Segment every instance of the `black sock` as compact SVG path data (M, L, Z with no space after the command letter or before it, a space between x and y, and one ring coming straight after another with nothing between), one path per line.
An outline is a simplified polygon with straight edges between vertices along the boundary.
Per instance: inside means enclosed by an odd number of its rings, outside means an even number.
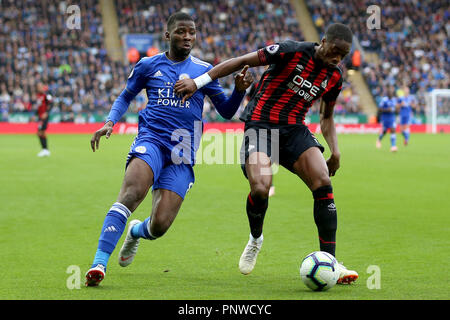
M257 197L252 197L249 192L247 199L246 209L250 227L251 233L254 238L259 238L262 233L264 217L268 207L268 198L264 199L261 199Z
M327 252L335 256L336 244L337 215L334 199L332 185L328 186L323 186L313 191L314 203L314 219L318 229L320 250Z
M43 149L47 149L47 138L45 137L39 137L40 143Z

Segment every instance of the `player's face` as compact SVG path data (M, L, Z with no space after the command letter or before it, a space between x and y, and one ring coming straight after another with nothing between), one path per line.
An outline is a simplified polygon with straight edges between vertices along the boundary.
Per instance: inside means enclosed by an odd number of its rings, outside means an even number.
M195 43L196 37L196 29L194 21L176 21L175 25L168 35L170 43L170 49L176 57L185 57L189 55Z
M322 41L322 49L319 54L319 58L327 65L332 67L336 67L344 58L350 51L351 47L351 44L341 39L337 39L332 41L328 41L324 38Z

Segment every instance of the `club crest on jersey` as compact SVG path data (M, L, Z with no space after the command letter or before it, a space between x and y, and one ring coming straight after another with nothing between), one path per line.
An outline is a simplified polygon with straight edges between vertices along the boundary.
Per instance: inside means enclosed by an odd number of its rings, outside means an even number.
M323 89L327 89L326 88L328 84L328 79L326 79L322 81L321 86Z
M279 45L278 44L274 44L266 47L267 52L271 54L275 54L278 50L279 49Z
M187 74L185 73L183 73L179 75L179 80L188 79L191 77Z
M304 70L304 66L300 64L297 64L296 69L297 70L301 72Z
M135 147L135 152L141 153L142 154L146 152L146 147L144 146L139 146Z

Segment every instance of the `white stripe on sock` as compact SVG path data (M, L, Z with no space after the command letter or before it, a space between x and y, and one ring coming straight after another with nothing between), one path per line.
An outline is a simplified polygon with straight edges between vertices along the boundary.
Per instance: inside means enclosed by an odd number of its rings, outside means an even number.
M117 212L123 215L124 217L128 219L130 217L131 213L131 212L127 207L122 204L118 202L115 202L110 209L110 211L112 210Z

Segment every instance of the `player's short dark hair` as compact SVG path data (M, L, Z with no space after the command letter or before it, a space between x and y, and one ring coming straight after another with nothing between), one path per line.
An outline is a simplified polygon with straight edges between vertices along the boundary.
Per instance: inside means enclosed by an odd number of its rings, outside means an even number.
M353 34L350 28L347 26L343 24L339 23L334 23L327 28L325 35L326 40L331 42L338 39L343 40L351 44L352 42Z
M167 23L167 29L168 31L172 30L175 25L176 21L193 21L194 23L194 19L189 15L183 12L175 12L168 18Z

